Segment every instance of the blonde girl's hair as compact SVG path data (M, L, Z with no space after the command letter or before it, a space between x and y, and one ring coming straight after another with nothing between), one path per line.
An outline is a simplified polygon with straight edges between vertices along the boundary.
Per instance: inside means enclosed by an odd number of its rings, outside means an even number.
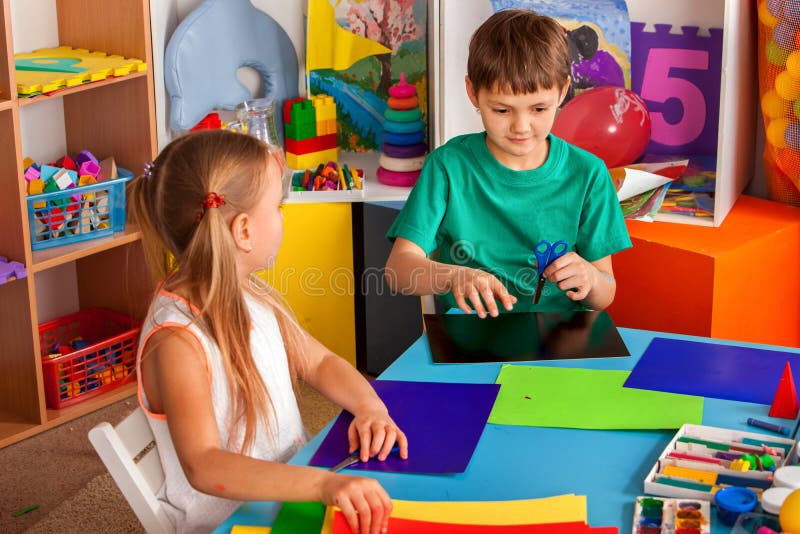
M293 382L305 359L302 350L305 333L277 291L265 283L243 284L238 275L235 259L236 249L228 224L236 214L250 211L258 201L269 180L281 178L282 164L277 150L251 136L220 130L194 133L178 138L165 147L143 176L134 180L131 187L129 204L132 216L141 229L146 260L155 279L164 283L166 289L180 287L200 313L193 320L217 344L227 376L232 410L228 447L244 431L240 452L249 451L254 443L259 420L274 428L274 408L265 384L256 366L250 347L251 320L243 291L248 291L269 306L275 313L285 345ZM224 196L224 205L203 211L202 203L209 191ZM167 253L173 254L178 267L172 274L166 261Z

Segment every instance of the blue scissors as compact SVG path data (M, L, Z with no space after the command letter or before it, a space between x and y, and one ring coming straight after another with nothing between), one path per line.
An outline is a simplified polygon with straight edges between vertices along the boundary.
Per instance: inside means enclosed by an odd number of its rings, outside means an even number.
M568 245L565 241L561 240L552 243L546 240L540 240L533 250L537 260L537 269L539 277L533 301L534 304L538 304L545 281L546 280L543 274L545 270L551 263L565 254L568 249Z

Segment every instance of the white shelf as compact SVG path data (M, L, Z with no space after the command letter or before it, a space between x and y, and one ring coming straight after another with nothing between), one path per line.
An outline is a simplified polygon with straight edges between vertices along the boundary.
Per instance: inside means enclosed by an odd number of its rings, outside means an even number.
M342 151L339 154L339 163L346 163L348 166L365 170L364 191L332 191L290 192L286 202L290 204L301 203L354 202L379 202L406 201L412 187L398 187L388 186L378 182L375 174L378 166L379 152L366 152L362 153Z

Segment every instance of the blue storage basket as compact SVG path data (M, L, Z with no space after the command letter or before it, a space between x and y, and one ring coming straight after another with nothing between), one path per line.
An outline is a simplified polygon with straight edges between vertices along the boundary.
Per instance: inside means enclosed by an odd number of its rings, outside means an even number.
M80 242L110 235L124 230L126 221L126 183L133 178L133 173L126 169L118 167L118 178L56 192L27 196L27 207L32 251Z

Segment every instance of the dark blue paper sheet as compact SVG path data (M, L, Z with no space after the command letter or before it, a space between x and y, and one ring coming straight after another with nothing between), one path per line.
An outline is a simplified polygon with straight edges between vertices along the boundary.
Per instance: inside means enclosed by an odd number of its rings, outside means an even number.
M793 352L663 338L654 338L637 363L624 385L626 387L685 394L770 405L787 361L791 364L793 376L800 376L800 354Z
M347 469L434 474L461 473L465 471L486 424L500 387L496 384L477 384L389 381L378 380L370 382L389 410L390 415L406 435L409 442L409 459L403 460L396 454L390 455L383 463L376 460L355 464ZM332 467L348 456L347 430L354 416L346 412L342 412L310 461L311 466Z

